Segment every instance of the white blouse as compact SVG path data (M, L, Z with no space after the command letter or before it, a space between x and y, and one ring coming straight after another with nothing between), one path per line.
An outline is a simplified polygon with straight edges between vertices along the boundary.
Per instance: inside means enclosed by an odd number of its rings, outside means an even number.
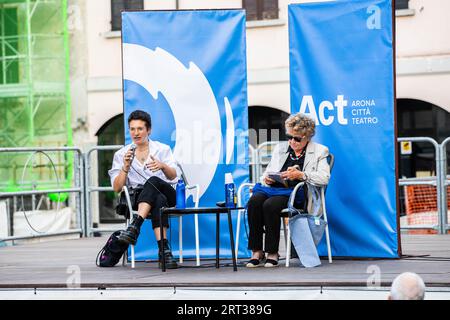
M146 180L152 176L156 176L169 183L175 185L178 181L179 177L181 177L181 171L177 165L176 161L169 146L160 142L149 140L149 155L145 162L141 163L136 156L133 160L127 176L127 186L136 187L136 186L145 184ZM111 185L113 185L116 178L119 174L124 164L124 156L130 148L132 144L129 144L118 150L114 155L112 167L108 172L111 181ZM152 161L150 155L154 157L157 160L176 170L177 177L172 180L167 179L162 170L160 170L153 172L149 169L145 167L145 164Z

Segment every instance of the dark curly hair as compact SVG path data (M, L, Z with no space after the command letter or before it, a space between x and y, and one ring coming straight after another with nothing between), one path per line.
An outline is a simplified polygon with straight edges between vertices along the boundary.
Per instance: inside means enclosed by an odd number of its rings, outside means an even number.
M144 111L140 110L135 110L129 115L128 120L128 126L132 120L140 120L144 121L147 129L149 130L151 127L151 118L150 114Z

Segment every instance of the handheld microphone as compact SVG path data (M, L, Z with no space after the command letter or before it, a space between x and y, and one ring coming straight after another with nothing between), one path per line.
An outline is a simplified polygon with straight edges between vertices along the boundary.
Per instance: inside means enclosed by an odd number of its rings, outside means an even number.
M132 156L130 162L130 163L134 160L136 148L136 145L134 143L130 146L130 150L132 151Z

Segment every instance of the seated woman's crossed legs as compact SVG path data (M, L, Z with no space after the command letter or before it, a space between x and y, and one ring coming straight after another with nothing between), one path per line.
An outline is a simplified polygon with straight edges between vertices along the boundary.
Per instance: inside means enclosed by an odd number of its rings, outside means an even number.
M248 247L252 252L252 259L247 263L247 267L254 267L259 266L272 267L278 265L280 232L281 221L280 216L281 211L287 207L288 197L284 196L275 196L269 197L261 193L255 193L251 198L248 203L249 240ZM265 232L264 248L263 252L263 235ZM265 257L264 251L267 252L267 257Z
M145 219L150 218L155 236L158 243L160 260L163 254L166 261L167 268L176 268L177 266L176 262L173 258L167 238L168 219L167 215L163 217L163 221L160 221L159 211L162 207L166 206L170 207L175 205L176 201L176 193L171 185L157 177L153 176L147 180L141 193L137 201L138 205L138 213L126 230L122 231L119 237L119 241L132 245L136 244L138 237L140 233L140 229ZM160 239L160 228L163 227L163 239Z

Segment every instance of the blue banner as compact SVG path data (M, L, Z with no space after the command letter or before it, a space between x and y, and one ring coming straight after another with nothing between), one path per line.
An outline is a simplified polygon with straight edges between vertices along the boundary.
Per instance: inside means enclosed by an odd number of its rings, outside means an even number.
M245 28L245 12L241 10L197 10L193 11L155 11L123 12L122 17L123 76L124 111L126 143L131 143L128 131L127 117L133 110L140 109L150 112L152 119L151 139L167 144L171 147L175 157L182 165L190 184L198 184L200 188L200 206L215 206L217 201L223 201L225 196L224 185L225 173L232 173L236 186L248 181L249 177L246 59ZM202 258L215 256L215 214L209 215L199 215L200 249ZM150 221L145 221L136 249L136 260L157 258L157 248ZM194 216L188 215L183 218L183 257L195 257ZM231 257L227 218L224 214L221 218L221 256ZM169 236L174 254L178 255L178 219L173 217ZM239 251L247 256L246 241L241 240ZM233 225L236 226L236 212L233 213ZM187 204L192 206L192 200Z
M396 162L395 158L396 140L395 132L393 31L392 0L357 0L289 5L291 109L292 113L302 112L314 118L317 123L315 140L326 145L335 156L335 163L326 197L333 256L395 258L399 256L396 198ZM326 255L326 247L323 240L319 249L321 255Z

